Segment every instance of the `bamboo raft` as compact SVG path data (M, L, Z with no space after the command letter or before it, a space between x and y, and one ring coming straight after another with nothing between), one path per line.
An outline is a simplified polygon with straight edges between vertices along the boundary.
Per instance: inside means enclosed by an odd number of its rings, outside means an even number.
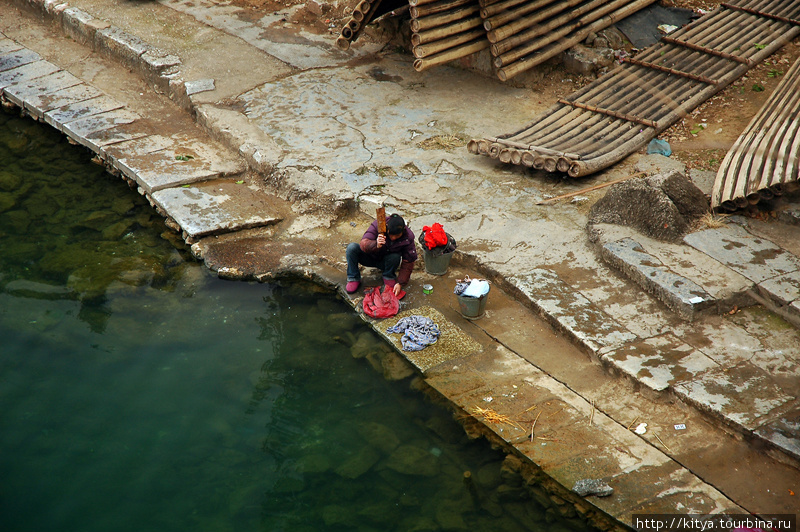
M411 18L411 46L414 57L414 69L420 71L470 55L490 47L495 71L499 79L505 81L544 62L584 40L590 33L599 31L658 0L526 0L407 0L407 8ZM346 50L367 24L388 11L400 11L403 0L360 0L336 41L339 48Z
M696 107L738 79L754 66L800 34L800 3L795 0L739 0L738 4L721 4L719 8L675 32L591 84L563 99L520 130L503 136L472 139L467 146L471 153L493 157L503 162L581 177L608 167L645 146L651 140L684 117Z
M481 12L488 39L492 44L490 48L496 73L499 79L505 81L540 64L585 40L590 33L600 31L646 7L657 0L480 0Z
M712 208L733 211L782 194L785 188L795 186L799 178L798 169L800 162L800 59L789 70L764 106L752 120L727 154L717 174L711 197Z
M408 0L410 6L412 51L415 57L414 66L415 70L420 71L473 54L489 47L489 43L486 38L486 32L483 28L478 0Z
M489 47L479 10L478 0L407 0L407 4L401 7L407 8L411 18L411 45L415 60L413 65L416 70L420 71L473 54ZM364 26L383 14L400 9L398 0L361 0L355 7L352 15L343 28L336 42L338 47L345 50L349 48L351 42L356 39ZM393 3L390 9L386 5L389 1Z

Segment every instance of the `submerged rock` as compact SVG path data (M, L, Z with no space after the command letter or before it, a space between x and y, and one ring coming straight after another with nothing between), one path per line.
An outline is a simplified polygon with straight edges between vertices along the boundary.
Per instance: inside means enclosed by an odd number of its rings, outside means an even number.
M410 445L401 445L389 456L386 462L386 466L393 470L407 475L426 476L434 476L438 475L439 465L437 458L432 454L426 450Z
M299 458L297 462L298 470L303 473L316 474L323 473L329 470L331 466L329 458L327 456L320 454L312 454L310 455L305 455Z
M368 446L364 446L358 453L351 457L336 468L335 472L342 477L350 479L355 479L361 476L371 469L376 464L380 458L380 454L376 450Z
M382 344L382 342L376 338L374 334L366 331L358 335L356 342L351 346L351 354L355 359L364 358L378 350Z
M385 355L381 361L383 369L383 374L385 379L391 381L401 380L409 377L415 374L414 367L402 357L394 352L390 352Z
M359 434L368 444L384 453L388 455L399 446L400 440L393 430L387 426L376 422L367 422L358 425L356 430Z
M328 505L323 508L322 513L322 519L328 527L337 526L352 527L356 525L355 516L351 508L337 505Z

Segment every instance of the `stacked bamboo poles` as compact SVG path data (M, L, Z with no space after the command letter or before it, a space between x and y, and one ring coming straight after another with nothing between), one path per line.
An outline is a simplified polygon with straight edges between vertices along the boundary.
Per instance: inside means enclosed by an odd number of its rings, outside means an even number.
M752 120L727 154L717 174L711 197L712 207L732 211L750 204L782 194L786 187L795 186L800 176L797 171L800 164L800 59L790 69L762 109Z
M744 7L762 12L769 11L767 16L725 7L704 16L693 23L673 33L668 43L657 44L548 110L522 129L512 134L473 140L467 144L470 152L497 158L501 161L551 171L564 172L573 177L588 175L612 164L641 148L658 134L685 116L697 106L743 75L751 67L764 59L800 33L800 27L789 21L800 18L800 6L792 0L749 0Z
M349 49L351 42L357 38L364 26L369 23L372 19L382 0L361 0L354 9L352 14L343 27L336 41L337 47L343 50Z
M540 64L584 40L590 33L599 31L655 2L654 0L481 0L481 13L494 60L494 65L499 78L505 81Z
M412 50L415 57L414 68L419 71L464 57L490 47L485 31L482 27L482 20L479 13L480 8L476 0L409 0L411 21L411 38Z

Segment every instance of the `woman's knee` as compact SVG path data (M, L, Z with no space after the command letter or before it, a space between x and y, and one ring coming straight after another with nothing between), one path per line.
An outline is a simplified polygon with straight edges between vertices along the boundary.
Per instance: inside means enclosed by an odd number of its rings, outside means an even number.
M360 249L360 245L357 243L350 243L346 249L346 256L348 259L352 258L357 259Z

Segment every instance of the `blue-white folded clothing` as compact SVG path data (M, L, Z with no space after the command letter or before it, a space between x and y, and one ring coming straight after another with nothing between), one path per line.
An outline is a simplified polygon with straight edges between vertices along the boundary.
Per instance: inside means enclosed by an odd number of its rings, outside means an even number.
M478 298L488 293L490 288L488 281L484 280L472 280L467 288L463 291L461 295L469 297L474 297Z
M436 342L440 335L440 331L437 325L429 318L417 315L412 315L399 320L397 324L387 329L387 333L403 333L401 340L403 350L408 351L419 351Z

